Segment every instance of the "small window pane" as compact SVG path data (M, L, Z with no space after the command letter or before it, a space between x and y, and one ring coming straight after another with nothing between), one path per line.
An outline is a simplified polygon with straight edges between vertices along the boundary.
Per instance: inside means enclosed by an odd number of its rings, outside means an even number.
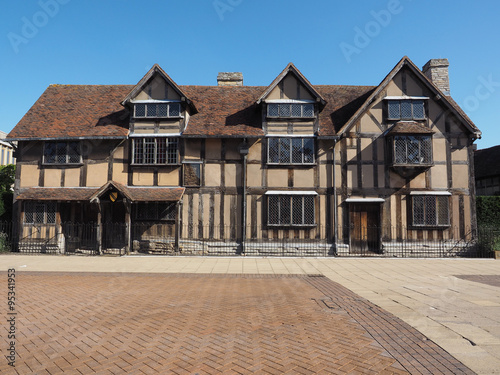
M145 111L146 105L144 104L135 104L135 117L145 117Z
M143 143L143 139L134 139L133 144L134 142L134 163L139 164L143 164L144 162L144 157L143 159L144 152Z
M278 163L279 161L279 138L268 138L268 162L271 163Z
M292 224L299 225L303 224L303 197L301 196L292 196Z
M279 105L277 104L268 104L268 116L271 117L278 117L279 115Z
M414 196L413 199L413 224L416 225L424 225L425 221L424 220L424 196Z
M69 163L79 163L80 161L80 152L79 143L77 142L69 142L68 145L68 155Z
M167 163L170 164L177 164L178 160L178 142L177 138L168 138L167 141Z
M168 141L164 138L159 138L155 140L157 144L156 163L159 164L165 164L167 159L167 147L166 142Z
M46 219L48 224L55 224L56 220L56 204L53 202L51 202L46 204Z
M155 161L155 139L153 138L145 138L144 144L144 163L147 164L153 164Z
M272 225L276 225L280 224L279 219L279 196L272 195L268 197L268 223Z
M175 220L176 216L176 204L174 203L168 203L164 204L161 204L158 211L160 216L159 216L158 220Z
M438 225L449 225L449 200L448 196L438 196L437 199L437 209Z
M291 221L291 201L290 196L280 196L280 224L286 225L290 225Z
M388 115L389 119L400 119L400 106L399 101L394 101L390 100L392 101L388 101Z
M147 113L147 117L156 117L157 115L157 105L155 104L147 104L147 109L146 107Z
M304 163L313 163L314 161L314 139L312 138L305 138L304 141L303 151L304 157Z
M303 104L303 117L314 117L314 105L312 104Z
M25 202L25 215L24 217L25 223L34 223L34 206L33 202Z
M292 163L302 163L303 161L303 146L302 148L303 139L301 138L293 138L292 141Z
M279 105L280 111L280 117L290 117L290 104L281 104Z
M412 119L412 106L411 101L401 101L401 119L403 119L407 120Z
M291 117L302 117L301 104L291 104Z
M59 163L66 163L67 159L66 160L67 154L67 146L66 142L58 142L56 145L56 162Z
M53 142L46 142L45 145L45 156L44 154L45 163L55 163L56 161L56 144Z
M168 115L168 104L166 103L160 103L162 104L158 104L158 117L167 117Z
M280 143L280 163L284 163L286 164L290 163L290 139L288 138L281 138L279 139Z
M45 205L43 204L35 204L34 221L37 224L43 224L45 219Z
M169 106L169 116L172 117L179 117L180 115L180 104L178 103L170 103Z
M424 108L424 101L422 100L417 100L413 101L413 118L416 119L425 119Z

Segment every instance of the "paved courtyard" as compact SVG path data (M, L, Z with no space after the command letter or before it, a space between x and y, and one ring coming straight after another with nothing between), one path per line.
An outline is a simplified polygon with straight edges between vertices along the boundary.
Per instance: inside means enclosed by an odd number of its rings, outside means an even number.
M492 260L432 259L300 259L258 258L72 257L7 255L0 257L0 272L12 267L16 269L16 295L18 306L15 370L7 365L6 318L2 319L0 373L26 374L89 373L109 374L130 373L179 373L194 374L217 373L325 373L410 374L469 373L494 374L500 370L500 262ZM7 281L1 293L6 301Z

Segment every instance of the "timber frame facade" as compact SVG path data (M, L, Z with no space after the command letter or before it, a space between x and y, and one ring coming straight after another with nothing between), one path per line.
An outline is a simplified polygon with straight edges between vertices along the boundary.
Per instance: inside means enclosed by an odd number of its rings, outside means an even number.
M269 86L244 86L241 75L232 73L219 74L219 86L179 86L157 64L134 86L50 85L10 134L8 140L17 142L17 172L15 186L15 217L20 252L28 244L36 243L47 251L66 252L96 247L99 251L196 253L200 243L208 241L224 253L262 254L263 243L283 246L283 239L293 239L327 250L321 254L373 252L389 254L404 241L450 241L454 249L475 235L475 217L473 143L482 134L449 95L447 60L431 60L421 71L408 57L403 57L378 86L312 85L291 62ZM67 224L89 225L93 234L91 244L81 240L81 230Z

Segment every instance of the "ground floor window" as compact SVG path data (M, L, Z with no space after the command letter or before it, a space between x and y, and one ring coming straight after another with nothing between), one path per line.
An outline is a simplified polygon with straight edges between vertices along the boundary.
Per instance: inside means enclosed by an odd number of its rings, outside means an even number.
M412 224L415 226L449 226L449 195L412 195Z
M24 222L28 224L55 224L56 220L56 202L44 202L26 201L24 204Z
M306 226L315 224L315 200L313 195L268 195L268 225L275 226Z
M154 221L162 221L175 220L176 216L176 202L145 202L143 203L139 203L135 205L135 219L139 221L151 220Z

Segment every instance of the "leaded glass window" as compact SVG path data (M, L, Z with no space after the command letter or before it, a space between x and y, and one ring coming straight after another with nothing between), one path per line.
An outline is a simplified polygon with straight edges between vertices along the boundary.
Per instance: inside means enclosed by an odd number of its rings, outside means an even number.
M139 221L160 221L175 220L176 216L176 202L145 202L143 203L139 203L135 205L135 219Z
M81 148L80 143L76 141L64 142L59 142L47 141L44 145L44 164L77 164L81 163Z
M309 226L315 224L315 211L314 196L310 195L268 195L268 225L273 226Z
M413 224L415 226L449 226L449 196L445 195L414 195L412 198Z
M134 104L134 118L158 118L181 117L181 110L180 103L174 102L163 102L159 103L138 103Z
M406 99L404 100L388 100L387 105L387 112L389 120L425 120L425 105L424 100L418 99Z
M267 106L267 116L271 117L296 118L314 118L314 104L310 103L269 103Z
M24 222L28 224L55 224L56 220L56 206L55 202L44 202L26 201L24 204Z
M165 164L178 164L178 138L152 137L145 137L143 138L133 138L133 164L144 164L148 165Z
M429 135L400 135L394 137L394 157L393 161L395 165L427 165L432 164L432 137Z
M276 137L268 137L268 164L313 164L315 159L314 156L314 138Z

